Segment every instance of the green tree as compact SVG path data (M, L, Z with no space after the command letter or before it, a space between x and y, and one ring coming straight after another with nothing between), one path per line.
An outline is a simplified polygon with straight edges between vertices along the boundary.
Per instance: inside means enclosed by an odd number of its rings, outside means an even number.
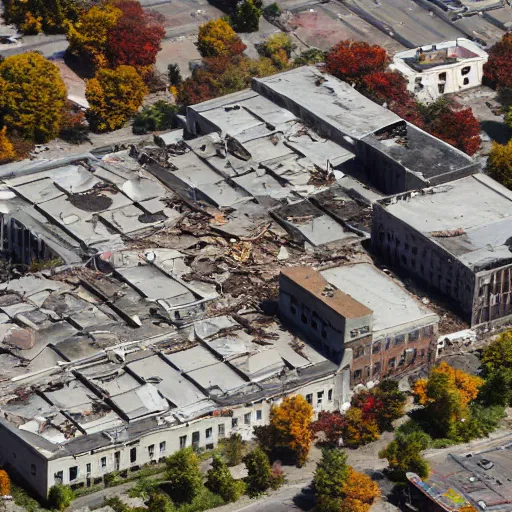
M512 331L507 331L500 335L485 348L482 354L482 362L486 374L490 374L497 370L504 368L512 369ZM512 156L512 145L511 147L511 158Z
M190 503L199 493L203 487L203 480L199 468L199 464L197 456L191 447L178 451L166 459L166 474L169 485L169 493L173 502L178 503Z
M154 105L144 107L141 112L137 113L133 120L133 124L132 129L134 134L142 134L171 129L175 125L178 108L177 106L162 100L160 100L153 104Z
M271 487L272 483L271 467L268 457L261 448L256 448L242 459L248 469L248 474L245 480L247 485L247 493L251 496L256 496L266 491Z
M262 13L265 19L269 21L273 21L277 18L281 16L282 12L279 6L276 2L273 3L268 5L262 9Z
M260 45L259 50L260 54L270 59L275 66L279 69L284 69L288 67L293 45L290 36L280 32L267 37L265 41Z
M172 86L177 86L181 83L183 79L182 78L181 72L178 64L169 64L168 67L168 75L169 81Z
M48 501L51 507L58 510L64 510L70 505L74 498L73 490L67 485L57 484L50 488L48 496Z
M379 452L379 457L384 458L388 460L390 476L393 480L402 481L406 481L406 472L413 472L422 478L428 477L429 471L429 466L425 459L421 456L421 451L429 447L431 440L429 435L420 431L414 431L408 434L397 432L393 441L384 449Z
M242 496L245 490L245 486L243 482L233 478L229 470L227 464L217 455L213 457L212 468L208 471L205 486L214 493L218 494L227 502L235 502Z
M87 112L87 118L93 131L102 132L110 131L121 128L125 123L140 107L146 93L146 87L141 77L133 67L127 66L120 66L116 69L100 69L94 78L86 82L86 97L90 106Z
M170 498L165 494L161 492L153 492L150 496L147 508L148 512L174 512L176 509L173 504Z
M404 415L405 407L407 399L406 394L400 391L398 385L397 381L387 379L382 381L372 390L372 394L378 405L375 411L375 418L381 432L393 430L392 422L400 418Z
M295 66L311 65L316 64L324 63L328 52L315 48L310 48L302 53L294 59Z
M232 18L232 24L236 32L249 33L259 31L259 22L262 12L260 8L251 0L244 0L237 4L236 10Z
M344 498L343 489L348 478L349 474L349 467L347 464L347 456L345 452L337 449L324 449L322 452L322 457L317 466L314 476L313 485L318 512L338 512L341 508Z
M22 136L40 143L48 141L58 135L62 121L67 92L58 67L38 53L30 52L5 58L0 65L0 126L5 125L9 132L16 132Z
M235 466L242 463L243 455L245 444L240 434L234 433L228 438L222 441L221 446L222 450L227 462L228 466Z

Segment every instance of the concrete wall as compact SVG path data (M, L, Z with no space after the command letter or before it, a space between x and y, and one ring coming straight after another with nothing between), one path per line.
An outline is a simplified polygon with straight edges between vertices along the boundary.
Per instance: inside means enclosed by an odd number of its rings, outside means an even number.
M292 324L299 330L304 333L308 340L327 357L338 364L342 361L345 343L366 337L371 330L372 320L370 315L357 318L346 318L333 310L302 287L281 274L280 283L280 290L279 309L281 318Z
M47 473L47 460L38 450L29 444L17 434L17 430L6 421L0 418L0 466L4 468L9 472L14 472L21 478L26 480L34 491L42 497L46 497L48 488ZM27 438L34 435L27 432Z
M372 250L382 256L391 266L405 270L416 278L453 299L467 319L471 321L475 283L475 277L471 270L461 263L443 248L399 219L390 214L382 205L375 203L373 207L372 232Z

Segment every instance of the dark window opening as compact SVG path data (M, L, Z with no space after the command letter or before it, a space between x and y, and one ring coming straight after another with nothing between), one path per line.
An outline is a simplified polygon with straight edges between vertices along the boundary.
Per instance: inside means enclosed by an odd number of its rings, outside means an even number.
M36 468L35 464L31 464L31 474L35 476L36 474Z
M330 403L333 399L333 391L334 390L330 389L328 391L328 400Z
M438 84L438 92L441 94L443 94L445 90L445 84L440 84L442 83Z
M137 451L136 447L134 447L130 449L130 462L132 463L136 462L137 456Z
M374 376L380 374L381 365L380 362L377 362L374 364L373 373Z
M438 75L438 76L439 81L442 82L446 82L446 78L447 78L446 72L443 72Z
M232 418L232 428L236 428L238 425L238 418Z
M372 354L376 354L376 353L380 352L381 348L381 343L380 341L376 343L375 343L372 348Z
M262 420L262 410L257 410L256 413L256 420Z
M419 330L412 331L414 332L409 333L408 338L409 341L417 341L419 338L420 333Z
M471 66L466 66L461 69L461 75L465 76L465 75L469 74L470 70L471 70Z
M305 396L307 402L311 405L312 405L313 401L313 395L311 394L307 394L306 397Z
M213 434L213 429L211 428L207 428L205 431L205 435L207 439L211 438Z
M78 466L74 466L69 468L69 480L70 482L76 480L78 476Z
M307 317L303 312L301 315L301 319L302 323L307 324Z
M62 484L63 482L63 471L59 471L55 473L54 474L54 478L55 484Z
M467 77L466 76L463 80L463 85L469 85L469 78Z
M148 446L148 454L150 459L152 459L154 457L155 445L153 444Z
M219 439L223 439L225 436L225 425L223 424L219 424L218 427L218 435Z
M198 431L192 433L192 445L194 449L195 449L199 448L200 436L200 432Z
M107 459L106 457L102 457L100 461L101 463L101 468L104 469L107 467Z
M186 447L187 441L187 437L186 435L179 437L179 445L180 449L182 449Z
M251 424L251 413L246 413L244 416L244 424L249 425Z
M354 380L358 380L361 379L362 374L362 370L358 369L360 370L355 370L353 376L354 374Z

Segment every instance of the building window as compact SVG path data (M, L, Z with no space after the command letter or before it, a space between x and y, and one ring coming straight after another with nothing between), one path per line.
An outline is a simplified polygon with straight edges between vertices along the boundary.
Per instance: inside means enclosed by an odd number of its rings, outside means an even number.
M332 402L333 398L333 389L329 389L328 392L328 401L331 402Z
M249 425L251 424L251 413L246 413L244 416L244 424Z
M36 466L35 464L31 464L31 473L34 477L36 474Z
M432 325L428 326L427 326L422 329L423 335L425 337L427 337L433 335L434 331L434 326Z
M89 478L90 478L92 471L92 467L91 463L87 463L86 466L86 477Z
M260 409L258 410L256 410L256 420L262 420L262 410Z
M138 448L134 447L130 449L130 462L132 463L136 462L137 456L137 449Z
M295 297L291 297L291 304L290 308L293 315L295 315L297 312L298 301L297 300Z
M469 78L467 77L466 76L463 80L463 85L469 85Z
M444 94L445 88L445 84L443 83L439 83L438 86L438 90L439 94Z
M353 376L354 374L354 380L358 380L361 379L362 374L362 370L360 369L356 370L355 369Z
M59 471L55 473L54 474L54 480L55 484L62 484L63 482L63 471Z
M403 344L405 341L405 335L399 335L401 336L397 336L395 339L394 345L397 346Z
M208 439L212 437L213 433L213 429L212 428L207 428L205 431L205 435L207 440Z
M194 449L198 449L199 448L200 438L200 432L198 431L192 433L192 445Z
M225 424L219 424L218 427L218 437L219 439L223 439L225 436Z
M154 444L148 446L148 454L150 459L153 459L154 456L155 446Z
M390 358L388 362L388 367L389 369L393 369L395 366L395 358L393 357L394 358Z
M77 479L78 477L78 466L74 466L69 468L69 481L71 482Z
M380 352L381 348L381 341L374 343L372 347L372 354L376 354L376 353Z
M107 459L106 457L102 457L100 461L102 471L103 470L105 470L107 466Z
M446 72L441 72L443 73L439 73L438 78L440 83L441 82L446 82L446 78L447 78Z
M385 349L386 351L389 350L392 342L392 338L386 338L386 344Z
M307 324L307 317L305 313L302 313L301 316L301 320L303 324Z
M159 451L160 455L163 455L166 451L166 443L165 441L161 441L159 445Z
M325 327L322 327L321 336L324 339L328 338L327 337L327 332Z
M232 428L236 428L238 425L238 418L232 418Z
M370 376L370 366L366 366L365 369L365 376L368 377Z
M311 325L313 329L317 329L318 328L318 324L319 318L316 312L313 312L312 314Z
M354 359L357 359L363 356L364 354L364 346L360 346L355 349L355 354Z
M317 392L317 407L321 406L323 401L324 391L321 391Z
M375 376L380 374L381 365L380 362L376 362L374 365L373 371L373 375Z
M420 335L420 331L418 330L416 330L409 333L408 337L408 341L411 342L417 341L418 340Z
M312 405L313 401L313 395L311 394L306 394L306 398L305 396L307 402L311 405Z
M470 73L471 67L472 66L466 66L461 69L461 75L464 76Z
M182 449L186 447L187 443L187 435L183 435L185 436L180 436L179 441L179 448Z

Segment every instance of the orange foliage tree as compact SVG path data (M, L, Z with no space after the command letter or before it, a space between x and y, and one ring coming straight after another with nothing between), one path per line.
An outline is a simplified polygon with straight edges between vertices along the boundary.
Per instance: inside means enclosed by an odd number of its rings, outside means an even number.
M0 469L0 496L6 496L10 495L10 480L8 475L6 471L2 469Z
M345 497L341 508L341 512L367 512L371 507L375 499L380 495L380 491L378 485L368 476L349 467L348 477L343 490Z
M270 414L270 424L266 426L255 427L254 433L262 449L271 455L273 459L279 458L285 462L302 466L307 460L313 436L310 426L313 415L313 409L303 396L296 395L291 397L285 397L281 405L272 407Z

